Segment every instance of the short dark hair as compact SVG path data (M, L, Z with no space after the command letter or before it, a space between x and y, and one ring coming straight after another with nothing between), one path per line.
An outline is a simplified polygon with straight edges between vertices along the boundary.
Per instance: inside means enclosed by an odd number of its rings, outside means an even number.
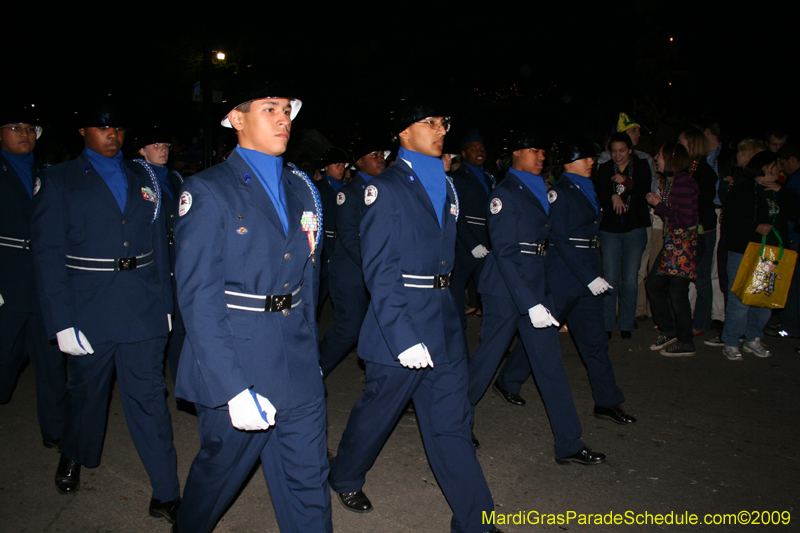
M720 137L721 133L720 126L717 120L713 117L708 116L704 116L698 121L697 126L704 134L706 129L710 130L711 133L717 137Z
M251 100L244 103L243 103L235 108L233 109L245 113L249 112L251 108L252 100Z
M708 156L709 152L707 139L702 131L698 128L693 127L681 133L687 140L691 148L689 151L692 159L697 159Z
M799 160L800 160L800 147L797 143L791 142L787 142L777 153L779 159L789 160L792 156Z
M663 173L666 177L673 177L679 173L688 171L692 161L686 148L678 142L668 142L661 146L660 150L665 162Z
M627 133L623 132L617 132L611 137L608 143L609 149L610 150L613 143L620 142L625 143L628 149L633 149L633 143L631 137Z
M763 151L754 155L744 167L744 174L746 178L753 179L765 175L763 168L775 163L778 157L778 154L768 151Z
M772 124L766 131L764 140L769 143L770 136L774 136L778 139L784 138L788 136L787 130L780 125Z

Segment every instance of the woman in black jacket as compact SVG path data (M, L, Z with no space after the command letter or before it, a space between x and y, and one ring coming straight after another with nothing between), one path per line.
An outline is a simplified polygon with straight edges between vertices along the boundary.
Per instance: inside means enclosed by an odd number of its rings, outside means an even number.
M636 312L638 289L638 273L648 237L647 229L651 224L647 203L645 197L651 186L651 173L648 163L634 156L631 138L625 133L616 133L609 142L611 159L600 166L594 180L597 196L603 211L599 234L602 258L602 276L612 287L603 298L605 326L609 339L616 328L617 303L619 299L619 325L623 339L631 338Z

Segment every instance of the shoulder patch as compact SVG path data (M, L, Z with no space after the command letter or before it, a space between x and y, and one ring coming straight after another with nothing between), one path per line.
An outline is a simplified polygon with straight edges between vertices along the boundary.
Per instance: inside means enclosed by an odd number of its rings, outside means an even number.
M558 196L556 191L554 189L550 189L547 194L548 200L551 204L555 202L556 201Z
M192 195L187 191L182 191L179 201L179 216L184 216L190 210L192 203Z
M376 201L378 194L378 188L374 185L368 185L365 191L365 196L364 200L366 205L370 205Z
M491 199L490 206L490 212L493 214L498 214L502 209L502 203L500 199L495 197Z
M33 195L37 194L41 188L41 179L38 177L36 177L33 183Z
M345 196L344 192L339 191L337 195L337 205L341 205L345 203L346 199L346 194Z

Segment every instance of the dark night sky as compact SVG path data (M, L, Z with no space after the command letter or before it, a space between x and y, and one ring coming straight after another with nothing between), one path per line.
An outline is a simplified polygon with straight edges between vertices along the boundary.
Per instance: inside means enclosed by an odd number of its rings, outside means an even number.
M536 2L524 9L501 9L497 2L470 9L447 9L441 2L423 12L387 4L355 13L333 8L317 13L299 2L277 8L263 2L257 10L237 6L237 11L199 12L199 5L135 8L98 11L84 8L42 14L30 39L6 39L4 63L18 82L6 97L23 97L37 103L49 128L69 131L69 120L84 99L111 93L126 102L141 123L160 122L186 135L200 126L199 104L190 100L192 85L200 79L201 52L204 48L225 50L233 66L213 69L212 86L221 90L236 68L261 68L267 76L287 76L296 82L305 105L294 128L316 128L333 138L386 116L389 105L398 95L419 92L443 94L454 118L454 138L465 128L478 125L487 130L500 130L511 117L542 126L556 134L572 130L596 136L607 132L621 109L632 114L654 132L653 139L668 137L704 111L715 114L731 138L760 133L769 122L796 123L797 111L788 109L792 87L785 73L799 50L789 34L780 34L779 13L752 10L749 14L720 17L718 8L697 7L690 13L674 2L621 2L582 9L569 2L543 8ZM9 35L26 35L28 30L17 27Z

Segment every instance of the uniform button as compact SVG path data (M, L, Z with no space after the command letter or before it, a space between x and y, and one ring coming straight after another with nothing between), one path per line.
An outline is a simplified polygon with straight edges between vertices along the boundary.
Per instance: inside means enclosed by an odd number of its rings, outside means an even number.
M594 221L594 224L598 224L598 221Z
M545 224L545 227L548 228L550 227L549 224Z
M441 262L442 266L445 266L447 263L447 261L445 260Z
M170 218L175 218L175 215L174 214L170 214Z
M127 224L127 220L125 219L124 219L120 222L124 225Z
M125 241L124 243L123 241L123 245L124 247L128 247L130 246L129 242Z
M284 316L288 316L290 312L290 310L288 309L284 309L282 312Z
M284 255L284 259L287 260L291 259L292 256L291 253L287 253Z
M283 289L288 289L290 286L290 282L289 284L288 282L284 284Z

